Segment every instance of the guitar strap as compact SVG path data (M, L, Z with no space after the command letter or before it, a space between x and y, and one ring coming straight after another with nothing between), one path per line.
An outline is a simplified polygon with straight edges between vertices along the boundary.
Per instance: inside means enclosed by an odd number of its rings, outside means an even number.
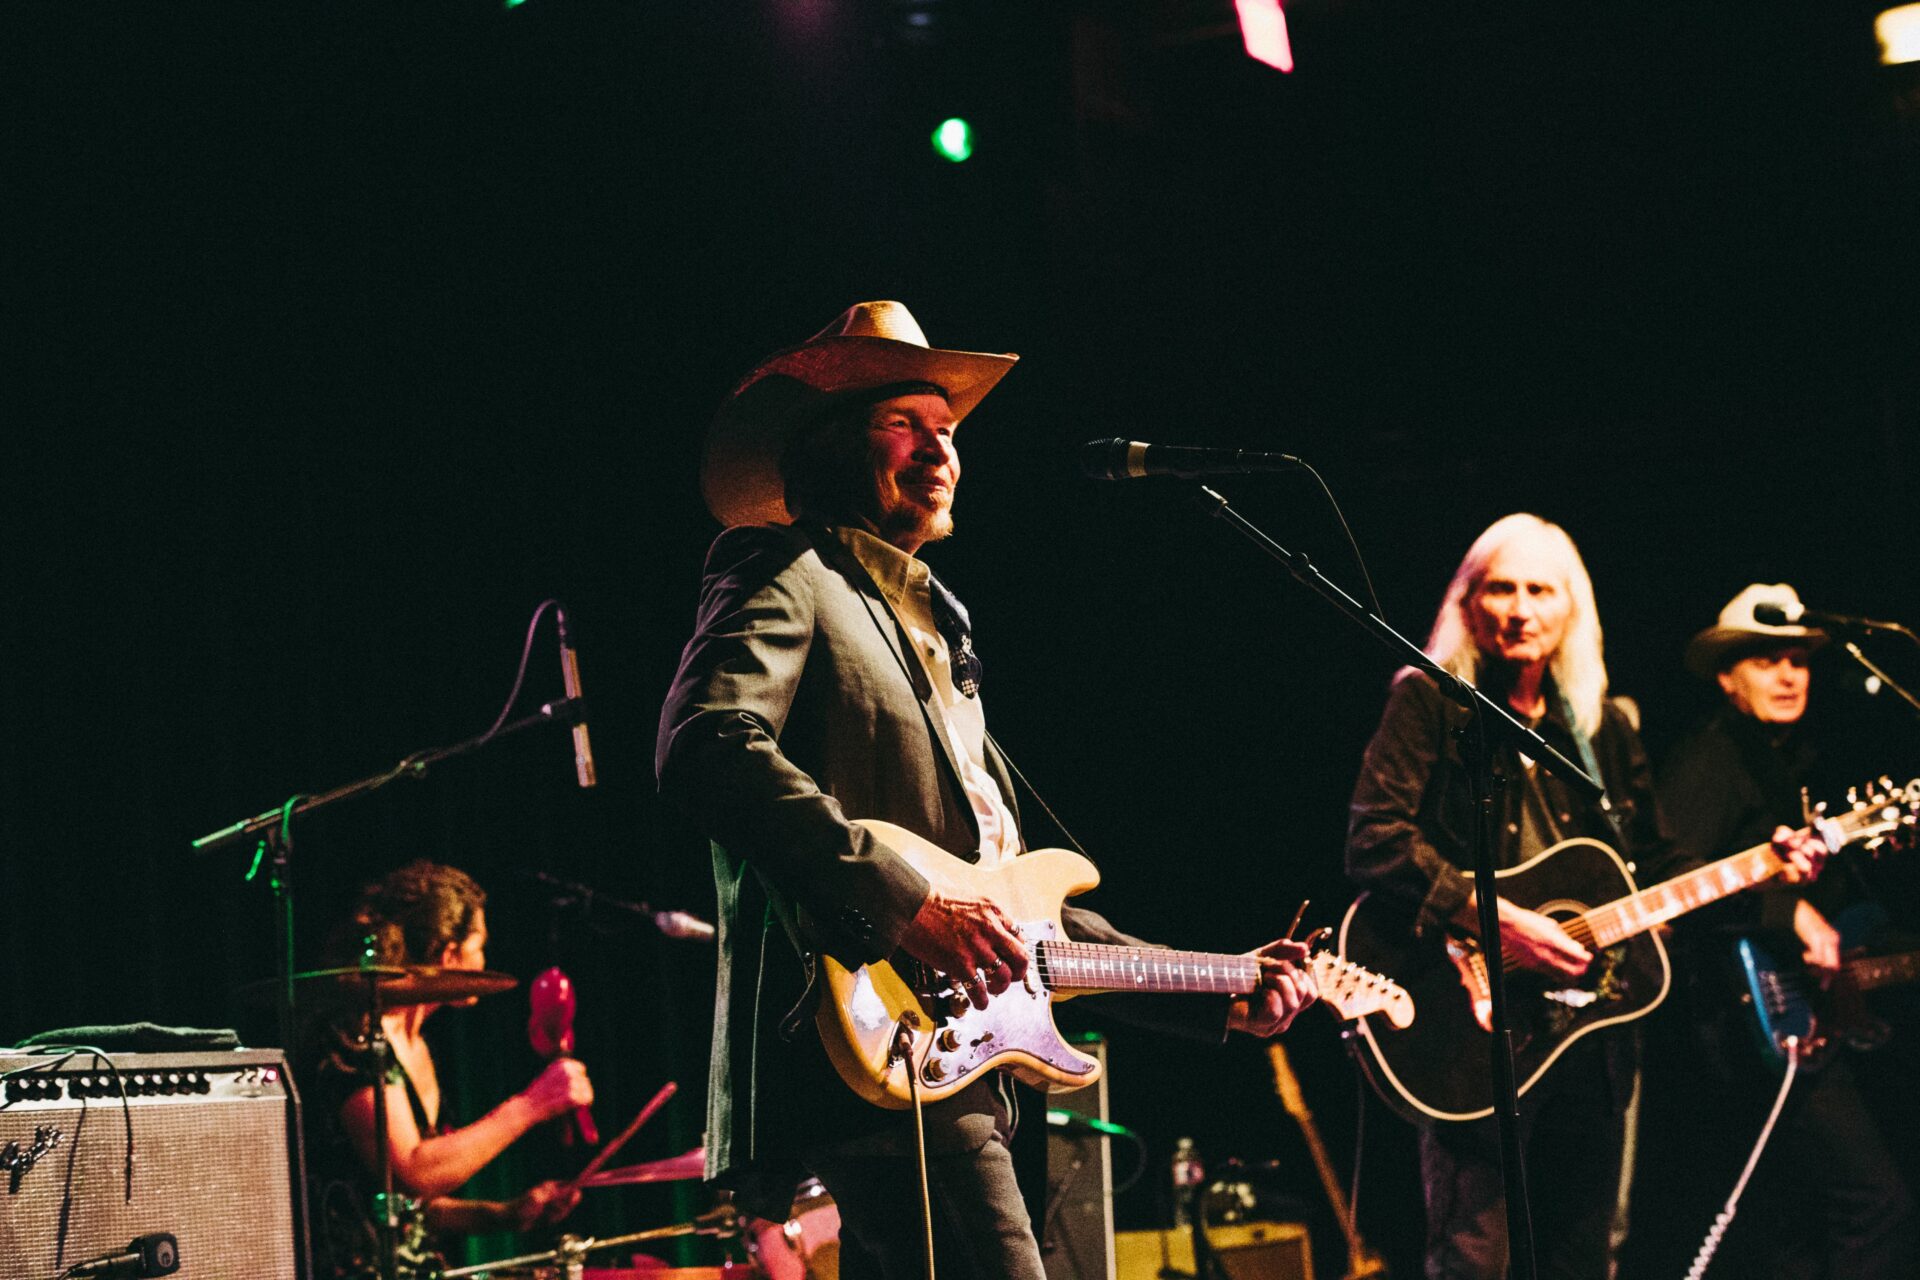
M1556 683L1554 687L1554 694L1561 719L1567 726L1583 769L1602 786L1602 793L1598 801L1598 806L1615 838L1620 853L1627 857L1633 856L1621 814L1612 804L1606 792L1606 780L1598 764L1591 739L1579 730L1570 705Z

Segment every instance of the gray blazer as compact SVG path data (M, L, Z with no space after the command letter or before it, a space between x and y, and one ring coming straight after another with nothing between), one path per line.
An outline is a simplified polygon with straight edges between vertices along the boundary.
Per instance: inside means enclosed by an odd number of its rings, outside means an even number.
M833 1071L812 1027L813 956L822 951L851 966L883 960L892 954L929 890L923 877L849 817L874 818L904 826L968 862L977 859L978 830L936 718L930 682L880 591L850 553L824 528L760 526L725 530L709 551L697 623L662 713L656 760L662 793L681 806L710 839L718 898L719 967L708 1103L707 1175L782 1210L799 1176L798 1154L809 1145L901 1123L901 1116L858 1100ZM1202 1034L1224 1034L1224 1010L1216 1000L1161 1002L1147 1020ZM1141 944L1088 910L1068 908L1064 923L1075 938ZM1010 805L1015 797L1003 760L989 743L986 763Z

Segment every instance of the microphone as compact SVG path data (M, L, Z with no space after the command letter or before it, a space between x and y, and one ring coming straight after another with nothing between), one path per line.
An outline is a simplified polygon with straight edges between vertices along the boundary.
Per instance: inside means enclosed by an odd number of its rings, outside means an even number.
M169 1233L153 1233L135 1238L123 1251L98 1257L73 1265L63 1275L77 1280L138 1280L169 1275L177 1271L180 1264L176 1237Z
M686 912L677 910L655 911L651 919L661 934L670 938L703 941L709 941L715 938L716 930L714 925Z
M1201 476L1281 471L1303 468L1306 464L1292 455L1225 448L1158 445L1115 438L1087 442L1080 450L1080 467L1092 479L1118 480L1157 475L1193 478Z
M577 650L573 647L566 615L563 608L556 607L556 618L560 649L565 696L570 700L578 702L582 696ZM596 786L597 779L585 717L585 711L582 705L571 727L578 784L582 789Z
M1046 1122L1050 1127L1063 1129L1081 1135L1104 1136L1136 1137L1133 1131L1119 1124L1061 1109L1047 1109Z
M1754 605L1753 616L1757 622L1770 626L1801 625L1820 631L1863 632L1883 631L1902 632L1908 630L1901 624L1809 609L1796 601L1786 605L1763 603Z

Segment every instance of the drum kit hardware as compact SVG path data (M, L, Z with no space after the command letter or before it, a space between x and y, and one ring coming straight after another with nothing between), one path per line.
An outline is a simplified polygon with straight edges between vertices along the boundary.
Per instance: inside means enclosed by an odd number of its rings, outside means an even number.
M786 1222L770 1222L741 1214L728 1202L688 1222L603 1238L563 1235L554 1249L452 1269L414 1260L400 1247L401 1229L388 1144L378 1142L378 1184L386 1193L376 1199L376 1228L384 1261L380 1280L622 1280L838 1280L838 1208L816 1179L800 1185ZM419 1004L455 1004L512 989L519 980L500 972L429 966L368 964L295 973L293 981L302 1005L364 1014L364 1047L384 1077L393 1053L381 1025L382 1013ZM701 1179L705 1168L705 1149L695 1148L672 1157L608 1169L598 1167L672 1096L675 1087L669 1082L574 1184L583 1189ZM737 1243L748 1261L675 1268L645 1253L633 1252L622 1266L589 1267L589 1255L692 1236ZM385 1090L374 1090L375 1132L385 1132ZM245 996L272 997L278 984L268 981L241 989Z
M590 1253L695 1235L726 1239L740 1234L742 1218L731 1205L724 1204L689 1222L604 1238L563 1236L555 1250L440 1271L441 1280L472 1276L484 1280L544 1280L550 1276L557 1280L586 1280L586 1258ZM654 1271L658 1276L680 1276L684 1269Z
M357 1005L373 1013L420 1004L456 1004L512 989L518 985L518 978L496 971L417 965L365 965L312 970L292 975L302 1000L311 1005ZM271 999L275 995L277 982L270 980L241 987L241 996L252 999Z

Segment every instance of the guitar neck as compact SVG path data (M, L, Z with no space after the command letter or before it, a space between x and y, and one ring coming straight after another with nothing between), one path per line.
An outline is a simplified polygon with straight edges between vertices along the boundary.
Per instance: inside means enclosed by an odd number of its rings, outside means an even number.
M1056 990L1093 991L1131 990L1170 993L1246 994L1258 988L1260 977L1259 963L1253 956L1146 948L1050 939L1037 944L1035 949L1040 977L1047 987Z
M1606 947L1770 879L1787 865L1770 843L1758 845L1583 914L1576 922L1597 946ZM1817 831L1834 852L1851 840L1885 830L1899 821L1899 807L1882 802L1820 821L1814 828L1802 828L1799 835Z
M1587 912L1581 917L1595 945L1607 947L1766 881L1783 869L1786 863L1769 844L1761 844Z
M1846 975L1858 990L1866 990L1920 980L1920 952L1909 952L1903 954L1869 957L1847 962L1845 966Z

